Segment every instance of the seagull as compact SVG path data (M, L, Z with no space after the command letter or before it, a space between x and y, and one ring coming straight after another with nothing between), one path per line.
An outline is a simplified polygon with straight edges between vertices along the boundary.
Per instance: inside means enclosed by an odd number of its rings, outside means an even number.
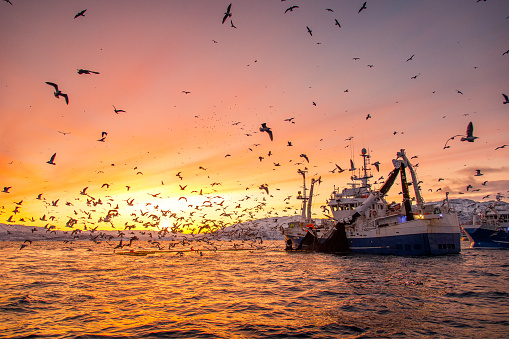
M6 2L10 4L11 6L12 4L10 0L9 0L3 0Z
M477 169L476 170L476 174L473 176L482 176L483 174L482 175L481 170Z
M301 154L300 157L304 157L302 158L306 159L306 160L309 164L309 160L306 154Z
M502 55L509 54L509 50L507 50L507 51L502 54Z
M288 140L287 145L288 146L293 146L290 140L289 142Z
M462 141L475 142L473 141L479 137L477 137L473 136L473 124L474 123L470 122L467 127L467 131L466 132L467 136L466 137L462 137L461 140Z
M296 123L292 120L296 118L294 117L293 117L291 118L286 119L283 121L287 121L295 124Z
M359 13L363 10L366 9L366 3L368 2L364 2L364 3L360 9L359 9L358 13Z
M259 189L261 189L265 190L268 195L269 193L268 185L267 184L263 184L259 186Z
M503 96L505 100L503 103L504 104L508 104L509 102L509 97L505 94L502 93Z
M233 28L237 28L233 23L232 19L231 21L230 19L232 29Z
M310 35L311 37L312 35L312 30L307 26L306 25L307 30Z
M470 188L474 188L473 187L470 183L466 188L466 189L468 192Z
M104 142L105 142L105 139L108 133L106 132L102 132L101 137L102 138L97 140L97 141Z
M227 8L227 11L223 14L225 14L222 20L222 24L224 24L224 23L227 19L227 18L232 16L232 13L230 12L231 8L231 4L232 6L231 2Z
M121 113L125 113L125 111L120 109L115 109L117 108L113 105L112 105L114 108L114 112L117 114Z
M411 59L412 61L415 54L414 53L411 57L406 60L406 62L410 61Z
M13 187L4 187L2 192L5 193L10 193L9 190Z
M335 164L336 168L338 169L338 173L341 173L345 171L345 170L340 167L339 165Z
M262 132L267 132L269 136L271 141L273 141L273 134L270 128L266 126L266 123L262 123L260 129L258 129Z
M186 94L192 93L189 91L181 91Z
M505 146L509 146L509 145L505 145L504 143L504 145L496 147L495 150L501 149L507 147Z
M54 153L51 157L49 161L47 161L47 163L52 165L56 165L54 161L55 157L56 157L56 153Z
M371 119L371 115L369 113L366 117L366 119L367 121L370 117Z
M85 16L84 12L85 13L87 9L86 9L84 10L83 10L78 13L74 16L74 20L75 19L80 16L84 16L83 17Z
M295 5L293 6L292 6L286 9L284 13L287 13L288 11L292 12L295 8L299 8L300 7Z
M463 94L460 90L456 90L457 93L463 95Z
M94 74L100 74L99 72L87 70L85 69L78 69L77 72L79 74L89 74L87 75Z
M53 86L55 90L54 95L57 99L58 98L61 96L64 97L67 105L69 102L68 95L63 93L58 89L58 85L54 83L50 82L46 82L46 84Z
M325 9L325 10L330 12L334 12L332 9L328 8Z
M337 25L340 29L341 27L341 26L338 20L336 18L335 20L335 25Z
M488 181L485 181L481 184L484 186L486 186L486 185Z
M374 162L373 164L377 170L377 172L379 172L379 168L380 162L378 161Z

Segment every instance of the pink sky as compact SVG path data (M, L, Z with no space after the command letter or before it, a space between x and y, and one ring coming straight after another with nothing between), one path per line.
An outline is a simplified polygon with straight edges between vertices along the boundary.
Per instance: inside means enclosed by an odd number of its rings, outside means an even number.
M297 169L309 168L309 176L322 176L323 181L317 189L314 212L321 216L320 209L334 187L343 187L350 181L348 172L330 173L336 163L348 169L352 146L359 166L359 151L365 146L382 166L373 181L393 170L391 161L402 147L414 159L426 202L442 200L448 190L451 198L494 199L497 192L509 197L509 148L494 149L509 142L509 105L504 105L502 93L509 94L509 50L509 3L505 1L368 1L366 10L357 13L364 1L233 1L231 22L220 23L230 1L67 1L33 2L13 0L0 4L1 47L0 104L0 188L11 186L10 193L0 193L0 222L6 222L19 200L24 200L15 219L56 215L55 225L63 226L69 217L79 218L91 209L80 191L88 186L90 195L118 206L126 221L132 211L166 209L188 215L190 204L200 204L212 196L221 196L225 204L196 213L220 219L220 213L230 213L240 203L257 217L293 214L300 204L295 198L302 181ZM448 149L442 149L448 137L464 133L470 120L474 125L475 143L452 140ZM53 96L53 89L46 81L57 83L61 91L69 95L69 105ZM274 142L258 129L265 122L274 132ZM93 223L111 206L95 207ZM398 185L391 190L388 200L400 200ZM76 73L80 67L101 73L88 75ZM267 183L271 197L257 187ZM126 199L135 197L135 206L126 206ZM56 152L55 166L45 163ZM86 8L85 17L74 18L75 14ZM105 142L98 142L102 132L108 132ZM477 192L466 192L466 185L472 184ZM112 105L127 112L115 115ZM292 4L300 6L292 12L284 13ZM307 154L311 163L304 163L300 154ZM484 176L474 177L475 169L481 169ZM61 198L57 207L46 204ZM46 201L34 199L42 192ZM282 200L291 195L290 205ZM177 199L185 195L189 203ZM283 120L294 117L294 124ZM182 171L183 181L175 176ZM203 196L190 192L202 190ZM333 25L336 18L342 26Z

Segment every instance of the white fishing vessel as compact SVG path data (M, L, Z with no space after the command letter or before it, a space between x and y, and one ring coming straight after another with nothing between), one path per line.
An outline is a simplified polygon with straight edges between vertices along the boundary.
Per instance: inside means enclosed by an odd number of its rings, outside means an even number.
M460 253L460 228L456 213L450 210L447 202L442 206L426 205L421 195L416 174L403 149L397 153L397 158L393 160L394 169L380 190L372 190L370 183L370 156L365 148L361 154L364 163L358 175L353 174L351 186L341 190L335 187L328 201L328 205L332 213L331 221L321 220L316 224L311 221L309 213L303 213L300 223L290 223L283 228L288 250L303 250L323 252L353 252L379 254L418 255L434 255ZM402 203L388 203L384 197L393 184L400 173L403 199ZM406 168L410 170L416 203L413 209L408 188L409 184L406 178ZM310 195L304 202L312 198L312 184ZM306 207L310 210L311 200ZM351 172L356 171L352 165Z

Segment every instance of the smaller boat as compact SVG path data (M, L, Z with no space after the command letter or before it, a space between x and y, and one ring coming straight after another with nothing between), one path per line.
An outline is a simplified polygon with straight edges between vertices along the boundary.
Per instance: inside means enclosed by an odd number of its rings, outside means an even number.
M467 224L461 225L461 227L471 244L470 245L471 248L509 249L509 205L501 203L499 196L497 201L480 213L474 213L472 224Z

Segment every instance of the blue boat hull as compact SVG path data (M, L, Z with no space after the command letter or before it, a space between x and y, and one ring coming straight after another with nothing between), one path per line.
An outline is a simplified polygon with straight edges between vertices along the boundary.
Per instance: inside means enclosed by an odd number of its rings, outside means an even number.
M471 243L471 248L501 248L509 249L509 233L504 230L492 230L481 228L463 228L468 235L470 239Z
M460 232L455 233L437 233L415 234L366 238L351 238L347 239L349 247L349 252L358 253L397 255L411 255L409 256L455 254L460 253L461 249L460 238ZM293 244L293 248L298 248L303 238L291 238ZM302 250L308 250L307 246L302 246ZM318 239L318 243L324 241L324 239Z

